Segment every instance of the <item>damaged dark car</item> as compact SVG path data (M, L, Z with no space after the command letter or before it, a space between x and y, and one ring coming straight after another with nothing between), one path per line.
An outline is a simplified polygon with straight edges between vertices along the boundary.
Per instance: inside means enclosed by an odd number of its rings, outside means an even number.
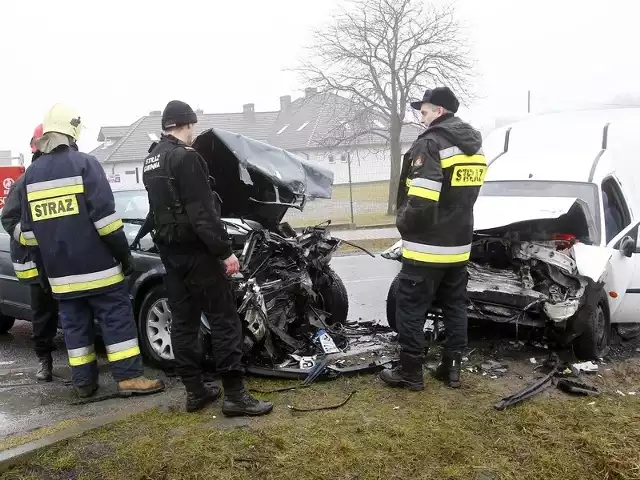
M292 364L301 365L300 359L339 352L347 346L347 336L340 334L347 320L349 306L347 293L343 282L330 266L330 259L342 242L329 233L329 223L305 228L297 233L283 218L290 207L302 210L308 198L330 198L333 182L333 173L283 150L231 132L211 129L199 135L192 145L207 162L215 189L222 201L222 217L241 265L240 274L232 277L240 315L243 322L245 363L250 367L272 369ZM142 349L147 358L162 368L171 368L173 361L170 336L171 315L162 281L164 269L151 238L148 234L137 243L134 252L137 270L129 279L132 298L137 319ZM118 212L122 217L129 240L133 243L148 212L147 191L139 189L114 191ZM200 345L205 363L211 358L208 320L203 316L201 321Z

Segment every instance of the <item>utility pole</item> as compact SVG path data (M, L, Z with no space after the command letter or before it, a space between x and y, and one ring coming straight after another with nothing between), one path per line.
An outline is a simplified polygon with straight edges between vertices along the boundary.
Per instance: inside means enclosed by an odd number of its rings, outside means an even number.
M531 90L528 90L528 97L527 102L528 100L527 113L530 114L531 112Z

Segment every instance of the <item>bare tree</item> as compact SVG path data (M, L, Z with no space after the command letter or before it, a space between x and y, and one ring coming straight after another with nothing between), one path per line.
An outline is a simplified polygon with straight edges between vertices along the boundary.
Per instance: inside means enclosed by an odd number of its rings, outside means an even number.
M331 22L315 32L306 57L295 70L299 72L306 83L337 95L344 100L336 102L334 107L343 119L336 128L325 135L325 143L333 145L359 143L368 143L373 138L382 139L391 151L391 163L388 214L394 213L402 159L401 136L403 126L407 125L407 106L411 100L422 97L425 88L448 84L463 100L469 96L469 80L473 65L466 42L451 5L437 6L422 0L352 0L337 12Z

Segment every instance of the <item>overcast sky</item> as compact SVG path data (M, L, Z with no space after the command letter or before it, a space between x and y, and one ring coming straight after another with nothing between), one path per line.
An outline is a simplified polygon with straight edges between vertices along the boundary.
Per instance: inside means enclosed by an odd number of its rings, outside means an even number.
M106 125L126 125L152 110L161 110L169 99L179 98L209 113L241 111L243 103L255 102L257 110L278 110L280 95L299 95L304 86L282 69L295 65L312 28L328 20L338 0L179 0L113 0L106 2L60 0L31 0L27 2L2 2L0 19L0 87L0 148L27 153L30 136L36 124L41 122L45 111L55 102L67 102L79 110L86 127L79 145L86 152L95 146L99 127ZM535 0L457 0L458 17L466 24L478 65L476 92L481 98L459 115L481 126L490 124L496 116L526 114L528 89L532 89L532 111L609 100L618 93L640 93L640 59L637 35L640 2L629 0Z

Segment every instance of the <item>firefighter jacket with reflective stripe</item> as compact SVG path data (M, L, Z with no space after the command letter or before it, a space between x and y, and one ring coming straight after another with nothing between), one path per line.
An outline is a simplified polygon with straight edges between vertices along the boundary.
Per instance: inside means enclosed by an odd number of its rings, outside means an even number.
M48 154L43 155L26 170L24 184L21 223L22 244L37 247L54 296L60 299L99 294L117 287L124 279L121 263L127 260L129 253L128 245L121 220L115 211L114 197L103 169L94 157L78 152L74 145L58 147Z
M482 150L482 134L450 113L438 119L418 138L405 158L405 174L401 179L400 188L405 188L406 200L398 211L397 226L403 240L403 264L410 266L445 267L464 264L469 260L473 235L473 208L486 174L487 165Z
M174 251L184 251L188 253L196 251L208 252L222 260L232 255L231 242L220 216L221 209L219 197L213 191L210 184L208 167L203 159L195 150L171 135L163 135L161 141L151 147L143 166L143 182L147 190L154 229L153 241L160 246L168 247Z
M19 243L21 234L21 229L20 225L21 215L22 196L24 189L24 174L22 174L11 187L6 198L1 218L3 227L10 236L10 253L11 259L16 276L20 282L31 284L39 282L39 277L42 273L38 268L36 250Z

